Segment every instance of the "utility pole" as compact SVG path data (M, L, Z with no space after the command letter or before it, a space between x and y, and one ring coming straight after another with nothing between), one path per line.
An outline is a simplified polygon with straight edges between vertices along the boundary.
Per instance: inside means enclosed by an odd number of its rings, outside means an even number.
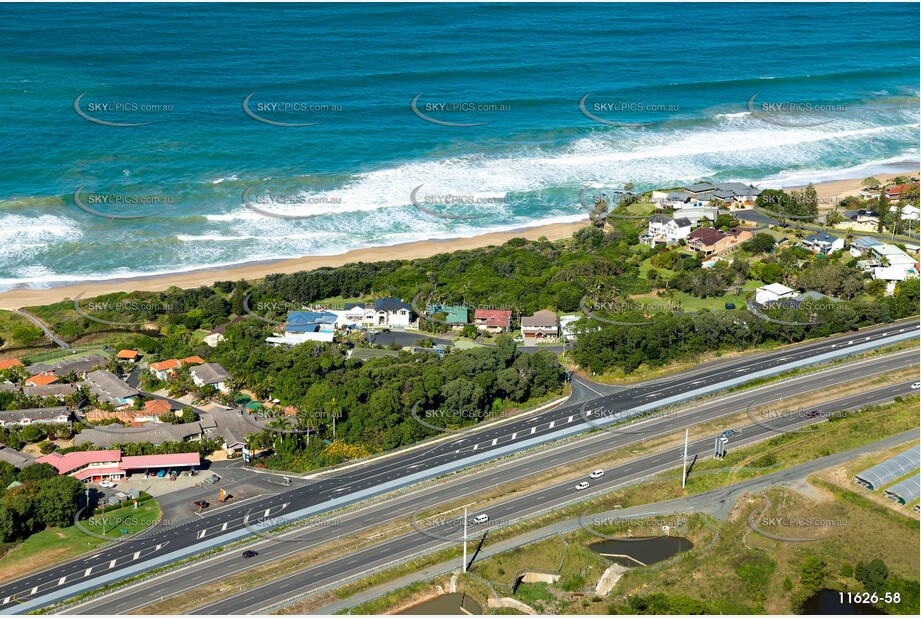
M690 429L686 428L685 442L684 444L683 467L682 484L682 488L685 488L686 484L687 472L687 460L688 442L689 430Z
M464 525L463 540L463 560L462 569L463 573L467 573L467 506L464 509L464 520L463 527Z

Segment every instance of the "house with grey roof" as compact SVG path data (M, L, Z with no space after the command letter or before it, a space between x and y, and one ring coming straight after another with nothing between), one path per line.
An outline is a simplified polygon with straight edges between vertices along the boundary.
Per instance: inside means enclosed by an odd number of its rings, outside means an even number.
M829 254L845 248L845 240L841 238L828 233L826 229L821 232L807 236L802 240L805 247L818 254Z
M177 424L157 423L147 423L140 427L126 427L116 424L108 425L100 428L92 427L84 429L74 438L74 444L78 446L86 444L91 444L103 448L108 448L119 444L136 443L147 443L158 445L167 442L179 442L199 440L204 436L204 430L199 422Z
M682 217L673 218L665 215L653 215L649 220L647 233L640 237L641 242L653 246L659 243L674 244L678 243L681 239L686 239L692 230L692 226L691 222L688 218Z
M105 370L97 370L87 374L85 382L89 387L90 392L94 394L98 398L111 404L116 407L132 405L139 394L137 390L133 388L110 372Z
M218 363L206 363L191 368L190 373L193 381L197 386L202 387L208 385L214 386L218 390L222 392L230 392L227 383L230 378L230 374Z
M46 397L54 396L59 399L63 399L70 395L79 388L80 383L56 383L47 385L28 385L24 387L24 393L29 396Z
M408 328L413 321L414 313L411 305L397 298L390 298L376 299L372 307L365 308L362 321L363 325L371 327Z
M0 461L4 461L20 469L21 469L35 462L35 458L28 454L2 445L0 445Z
M70 409L64 406L41 408L35 408L0 411L0 425L7 427L18 426L25 426L33 424L52 423L58 424L69 423L72 418L72 413Z

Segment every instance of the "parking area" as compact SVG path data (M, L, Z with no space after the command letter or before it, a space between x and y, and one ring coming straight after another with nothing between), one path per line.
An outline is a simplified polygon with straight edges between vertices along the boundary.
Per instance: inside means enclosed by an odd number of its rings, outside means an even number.
M128 493L134 490L147 492L157 500L161 508L163 520L175 525L203 515L212 510L261 496L266 496L309 483L292 477L288 486L282 477L254 473L244 468L241 461L214 462L206 469L197 470L191 477L186 470L171 481L167 472L163 477L157 477L157 469L145 478L145 474L135 474L124 480L118 481L115 487L107 488L94 483L89 486L103 495L98 501L102 502L117 492ZM212 485L206 482L214 474L220 479ZM221 489L225 490L226 502L221 504ZM208 506L203 508L195 502L206 502Z

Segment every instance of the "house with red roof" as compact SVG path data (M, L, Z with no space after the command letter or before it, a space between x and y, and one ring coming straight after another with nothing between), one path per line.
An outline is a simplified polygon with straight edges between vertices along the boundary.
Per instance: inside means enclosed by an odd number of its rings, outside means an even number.
M139 360L140 356L139 352L135 350L124 349L117 352L116 358L120 361L124 361L133 363Z
M94 482L106 479L120 479L130 474L144 471L194 469L201 465L199 452L123 457L120 450L94 450L92 451L77 451L63 454L53 453L40 458L35 462L51 464L61 474L65 474L86 482Z
M911 183L902 183L904 184L895 185L886 189L885 190L886 197L890 200L897 200L901 199L902 195L908 192L913 188L917 188L920 183L909 184Z
M511 329L512 310L507 310L476 309L474 315L474 323L477 329L483 331L491 333L496 333L509 332Z
M180 367L181 365L180 361L176 359L171 359L162 361L149 364L149 370L160 380L166 380L169 376L169 374Z
M47 374L38 374L27 379L26 379L25 383L28 385L41 386L46 386L58 382L59 379L56 376Z
M0 360L0 370L6 370L10 369L14 367L24 367L23 363L17 359L13 358L15 359Z

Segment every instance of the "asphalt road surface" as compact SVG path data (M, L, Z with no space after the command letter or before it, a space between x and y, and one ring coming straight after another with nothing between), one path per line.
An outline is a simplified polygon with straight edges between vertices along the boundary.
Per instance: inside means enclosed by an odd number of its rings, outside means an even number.
M368 529L386 521L402 519L405 529L410 530L412 513L481 492L485 489L520 480L529 476L585 459L659 435L746 410L752 403L763 406L779 399L817 391L826 391L840 384L887 373L917 360L915 351L911 350L894 355L889 355L802 376L780 383L767 385L689 407L677 416L653 417L641 423L597 433L574 444L561 445L503 463L488 470L446 479L443 484L418 490L357 511L336 515L332 527L312 526L300 531L288 533L278 540L263 541L250 546L259 552L258 557L244 561L234 556L220 556L158 577L86 603L69 613L98 614L125 613L154 602L164 596L174 595L191 588L221 581L248 568L323 544L334 536L344 536ZM253 596L249 591L236 595L241 602ZM297 589L292 584L284 590L293 594ZM774 421L767 421L767 426L780 428ZM573 485L578 481L571 481L562 485ZM444 516L457 517L456 512Z
M114 544L91 556L59 565L0 586L0 613L20 613L76 592L74 586L93 587L157 566L157 559L175 561L177 550L190 554L235 538L250 535L243 518L255 513L269 519L314 506L318 512L340 507L359 491L366 490L351 501L356 502L371 494L383 494L402 484L408 485L427 477L437 477L450 467L457 469L514 451L529 448L542 440L557 440L563 431L585 431L594 428L581 417L584 407L574 403L500 425L464 434L459 438L340 471L313 484L211 514L201 519L131 540ZM845 354L856 345L883 345L895 336L918 335L919 324L914 321L893 325L887 325L795 346L764 354L750 355L625 389L597 398L592 405L602 409L623 411L652 406L709 387L724 387L762 371L781 371L797 361L810 360L823 353Z
M226 596L219 601L194 610L195 614L221 615L259 613L274 605L311 590L340 582L346 577L391 563L401 558L407 561L421 552L460 543L463 539L463 513L451 512L439 517L417 518L412 532L383 543L324 562L317 566L259 587ZM576 481L567 481L505 501L469 515L487 514L490 519L486 524L468 527L471 549L476 545L475 541L486 532L570 502L579 495L586 497L594 491L605 490L637 480L652 474L680 466L684 447L667 450L605 470L605 475L597 480L584 477ZM910 382L880 388L813 407L823 414L892 400L895 396L911 394ZM819 422L822 418L791 417L770 422L772 427L754 423L737 428L741 433L730 438L729 449L777 435L780 429L787 431ZM688 450L689 460L713 455L715 436L711 435L689 443ZM579 480L589 482L589 488L580 492L574 487Z

